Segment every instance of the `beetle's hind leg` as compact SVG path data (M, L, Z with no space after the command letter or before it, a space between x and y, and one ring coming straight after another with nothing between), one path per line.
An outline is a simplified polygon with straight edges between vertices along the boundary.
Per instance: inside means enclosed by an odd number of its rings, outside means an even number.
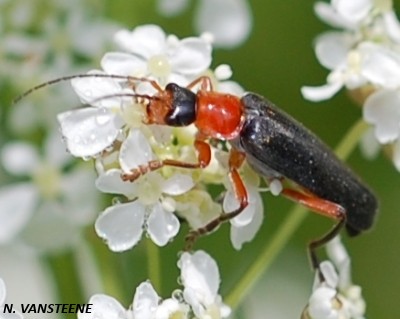
M344 226L346 222L346 214L343 214L342 217L336 225L327 233L323 236L317 239L311 241L308 245L308 249L309 255L311 262L313 268L318 271L319 278L321 282L326 280L325 279L320 269L319 264L319 260L316 253L317 249L318 249L326 244L339 234L340 231Z
M341 205L318 197L311 193L305 193L291 189L285 189L281 192L284 196L308 208L312 211L336 220L337 223L330 231L320 238L311 241L308 246L308 250L311 264L313 268L319 272L320 280L324 279L319 267L319 260L316 251L335 237L346 224L346 210Z

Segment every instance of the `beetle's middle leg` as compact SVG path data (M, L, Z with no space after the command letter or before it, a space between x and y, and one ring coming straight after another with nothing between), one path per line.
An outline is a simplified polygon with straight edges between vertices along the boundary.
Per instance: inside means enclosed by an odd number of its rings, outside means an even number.
M239 174L238 170L242 164L245 158L245 154L239 151L232 149L230 153L229 162L229 177L232 184L233 188L236 198L239 202L239 207L231 212L225 212L202 227L191 231L189 233L186 237L186 241L185 250L191 250L192 247L197 238L203 235L211 232L224 222L229 220L235 217L241 213L248 205L248 196L246 188Z

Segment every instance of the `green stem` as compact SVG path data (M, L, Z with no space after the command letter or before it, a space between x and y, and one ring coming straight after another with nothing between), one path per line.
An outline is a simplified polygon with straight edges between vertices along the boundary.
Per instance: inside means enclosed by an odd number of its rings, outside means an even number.
M121 264L115 253L111 252L105 244L90 230L88 233L88 242L97 262L95 263L98 265L101 276L103 286L107 294L112 296L118 300L124 300L125 286L121 274L123 273L122 269Z
M74 304L87 302L84 299L82 286L80 281L78 269L76 268L76 264L74 260L74 254L72 250L70 250L54 255L49 255L44 258L44 260L47 264L51 272L54 279L53 281L56 285L56 287L58 294L58 302L66 304ZM65 315L64 318L76 318L76 313L75 316L69 315Z
M302 206L295 205L291 210L288 216L276 232L271 241L268 242L255 261L226 298L225 302L233 308L236 308L251 289L255 283L259 280L262 274L268 269L279 253L287 243L292 236L299 227L307 215L307 209ZM340 159L344 160L349 156L356 146L362 134L367 127L367 124L360 120L356 122L336 148L335 152Z
M156 246L153 242L153 241L148 238L147 237L146 242L148 273L149 279L151 282L155 290L159 293L161 293L161 271L160 252L158 246Z

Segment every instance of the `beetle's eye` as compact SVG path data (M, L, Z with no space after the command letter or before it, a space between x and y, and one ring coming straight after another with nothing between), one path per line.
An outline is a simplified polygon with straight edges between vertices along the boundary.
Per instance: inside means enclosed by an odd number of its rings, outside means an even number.
M166 87L166 91L172 92L172 100L171 111L166 115L165 122L167 125L174 126L185 126L189 125L195 121L196 117L196 96L193 92L186 88L181 87L173 83L169 83Z

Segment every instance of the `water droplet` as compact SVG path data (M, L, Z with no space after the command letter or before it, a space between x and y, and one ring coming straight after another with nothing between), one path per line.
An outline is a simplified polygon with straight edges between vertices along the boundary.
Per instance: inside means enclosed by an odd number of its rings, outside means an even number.
M102 108L100 109L98 114L95 118L97 124L101 126L102 126L110 122L110 117L109 112L106 108Z
M121 197L115 196L117 197L113 197L112 200L112 205L116 205L121 204L122 200Z
M180 303L184 302L183 292L181 290L177 289L172 292L172 298Z

